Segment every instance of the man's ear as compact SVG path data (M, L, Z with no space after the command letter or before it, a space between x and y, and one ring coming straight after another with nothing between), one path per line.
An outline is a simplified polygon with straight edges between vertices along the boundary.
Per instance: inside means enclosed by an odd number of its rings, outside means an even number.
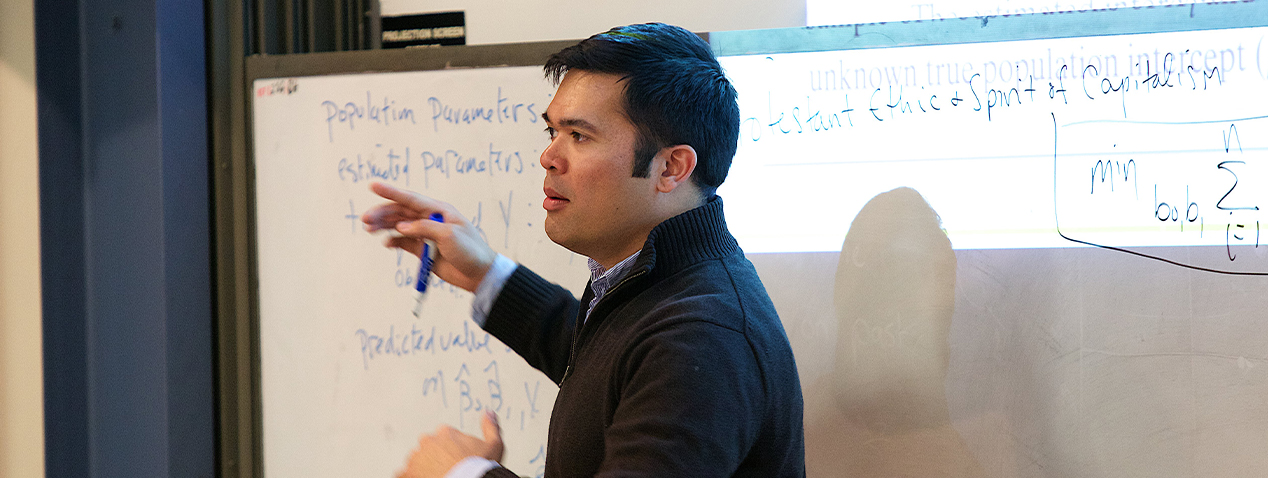
M658 165L657 190L663 193L668 193L673 191L683 184L689 182L697 163L697 153L690 145L680 144L663 148L657 155L660 160Z

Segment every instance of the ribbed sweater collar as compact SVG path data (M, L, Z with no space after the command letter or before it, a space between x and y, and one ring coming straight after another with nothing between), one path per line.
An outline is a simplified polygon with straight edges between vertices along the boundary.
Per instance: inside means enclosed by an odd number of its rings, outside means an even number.
M727 228L723 211L723 203L720 197L715 195L703 205L666 220L655 227L650 233L637 260L634 270L655 269L659 275L668 275L694 264L704 261L724 257L740 250L738 244Z

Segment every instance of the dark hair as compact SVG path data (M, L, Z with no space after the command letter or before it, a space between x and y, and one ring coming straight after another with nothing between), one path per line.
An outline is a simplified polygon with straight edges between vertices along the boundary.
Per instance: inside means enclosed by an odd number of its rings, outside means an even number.
M683 144L689 145L697 151L697 165L692 177L707 198L725 179L736 150L739 130L739 111L736 99L737 94L708 45L699 36L679 27L658 23L650 23L618 27L592 36L551 56L545 64L546 77L558 84L569 70L620 75L625 84L624 111L639 133L634 152L633 176L647 178L652 158L662 147Z

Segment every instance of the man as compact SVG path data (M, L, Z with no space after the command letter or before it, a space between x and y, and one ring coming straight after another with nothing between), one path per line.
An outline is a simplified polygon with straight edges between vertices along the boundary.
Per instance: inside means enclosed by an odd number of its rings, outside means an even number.
M369 230L394 229L403 234L387 243L418 254L423 238L436 242L439 255L433 269L443 280L476 293L473 319L560 385L549 428L545 476L804 476L802 398L794 360L784 331L761 282L725 226L721 200L713 192L726 176L737 142L739 122L734 90L707 45L691 32L658 23L618 27L554 54L544 68L559 89L543 115L552 139L542 154L547 235L558 244L590 258L592 277L580 301L564 290L492 251L452 206L379 183L372 189L392 202L365 213ZM514 476L496 464L503 450L495 414L485 415L482 440L443 426L436 434L424 436L400 476ZM445 222L420 220L441 211Z

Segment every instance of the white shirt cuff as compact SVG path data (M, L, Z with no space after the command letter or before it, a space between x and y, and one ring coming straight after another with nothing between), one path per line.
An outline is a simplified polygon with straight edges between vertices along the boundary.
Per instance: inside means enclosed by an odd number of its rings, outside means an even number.
M509 278L518 266L515 262L502 255L498 254L486 275L481 281L474 294L472 305L472 319L478 326L483 327L494 302Z
M469 456L456 464L445 474L444 478L478 478L482 476L490 470L498 466L496 462L477 456Z

